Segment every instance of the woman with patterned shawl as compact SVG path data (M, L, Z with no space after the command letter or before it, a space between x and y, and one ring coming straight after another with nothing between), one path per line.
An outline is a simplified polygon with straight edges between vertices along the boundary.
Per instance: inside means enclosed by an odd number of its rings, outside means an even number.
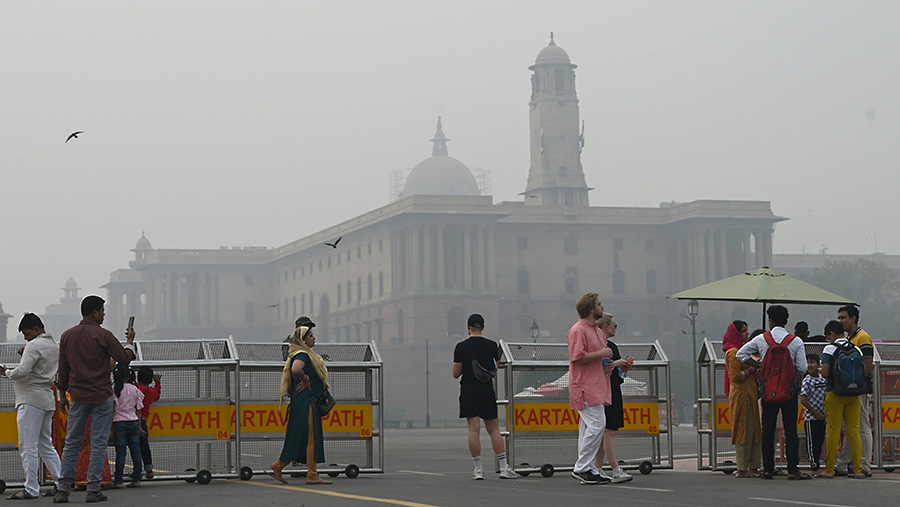
M758 394L755 369L743 363L736 358L737 350L746 343L748 335L747 323L740 321L730 323L723 340L723 350L725 351L726 375L725 389L729 396L730 411L732 426L732 436L731 441L736 451L737 471L736 476L740 478L759 477L757 472L761 465L761 427L757 405Z
M332 482L318 476L316 463L324 463L324 451L321 413L315 401L329 386L327 379L327 368L322 357L312 350L316 340L311 327L302 326L297 328L288 340L289 346L288 356L283 370L280 393L282 401L287 395L290 399L283 450L278 460L271 465L273 471L269 475L282 483L286 483L281 473L284 467L295 461L306 464L308 468L306 484L331 484Z

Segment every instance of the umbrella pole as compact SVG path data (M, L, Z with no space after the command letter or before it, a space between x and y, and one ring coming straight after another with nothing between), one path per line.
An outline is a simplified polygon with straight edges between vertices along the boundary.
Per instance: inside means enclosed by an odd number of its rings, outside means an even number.
M762 324L762 329L766 330L766 309L767 303L763 301L763 305Z

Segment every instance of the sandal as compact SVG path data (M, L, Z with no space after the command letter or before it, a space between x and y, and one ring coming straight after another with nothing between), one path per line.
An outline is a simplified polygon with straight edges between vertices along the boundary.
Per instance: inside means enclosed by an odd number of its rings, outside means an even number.
M761 478L765 480L772 480L774 474L769 472L764 472L761 474Z
M758 478L762 476L758 473L746 471L745 472L741 472L734 475L738 478Z
M9 500L21 500L36 499L40 497L32 495L26 491L23 490L6 498Z
M55 486L50 489L44 492L41 496L46 497L54 497L57 493L58 492L56 486Z
M782 469L777 469L771 474L774 475L781 476L786 475L786 472Z
M821 472L818 474L814 477L828 479L832 479L836 476L835 475L827 472Z
M861 473L857 474L856 473L854 474L849 474L848 477L852 479L863 479L867 477L865 475Z
M788 476L788 480L809 480L814 479L812 475L805 473L801 473L799 472L795 474L791 474Z

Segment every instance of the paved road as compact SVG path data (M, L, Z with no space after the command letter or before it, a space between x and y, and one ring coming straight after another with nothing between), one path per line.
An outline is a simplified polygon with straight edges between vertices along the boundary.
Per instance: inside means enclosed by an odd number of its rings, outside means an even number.
M667 505L678 506L719 506L723 504L754 506L822 505L831 507L850 506L895 505L900 485L900 473L890 474L878 471L872 479L854 480L843 478L797 482L780 478L773 481L754 479L741 480L716 472L696 472L694 460L684 460L673 470L658 470L647 476L638 475L627 485L582 486L562 471L546 479L537 474L515 480L500 480L494 473L487 473L484 481L471 481L471 461L466 450L466 430L444 429L440 430L387 430L385 440L387 461L384 474L361 475L354 480L339 476L331 486L307 487L303 478L290 479L287 487L266 476L255 476L250 481L216 480L207 485L187 484L182 481L146 481L140 490L118 490L107 492L111 504L160 507L206 505L280 505L330 507L385 505L452 507L471 507L477 505L513 505L519 507L592 504L635 506ZM483 437L486 467L490 461L489 442ZM84 493L72 493L71 502L82 503ZM693 443L690 429L684 431L684 438ZM676 444L676 454L689 446ZM50 504L48 498L37 502Z

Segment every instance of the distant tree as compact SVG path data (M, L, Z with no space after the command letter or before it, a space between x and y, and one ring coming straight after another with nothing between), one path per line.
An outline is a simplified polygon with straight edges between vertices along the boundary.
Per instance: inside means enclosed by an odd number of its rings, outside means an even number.
M895 340L900 338L900 282L900 274L887 267L884 263L868 259L859 259L854 262L842 261L826 262L825 266L800 277L805 281L854 301L860 305L860 325L875 339Z

